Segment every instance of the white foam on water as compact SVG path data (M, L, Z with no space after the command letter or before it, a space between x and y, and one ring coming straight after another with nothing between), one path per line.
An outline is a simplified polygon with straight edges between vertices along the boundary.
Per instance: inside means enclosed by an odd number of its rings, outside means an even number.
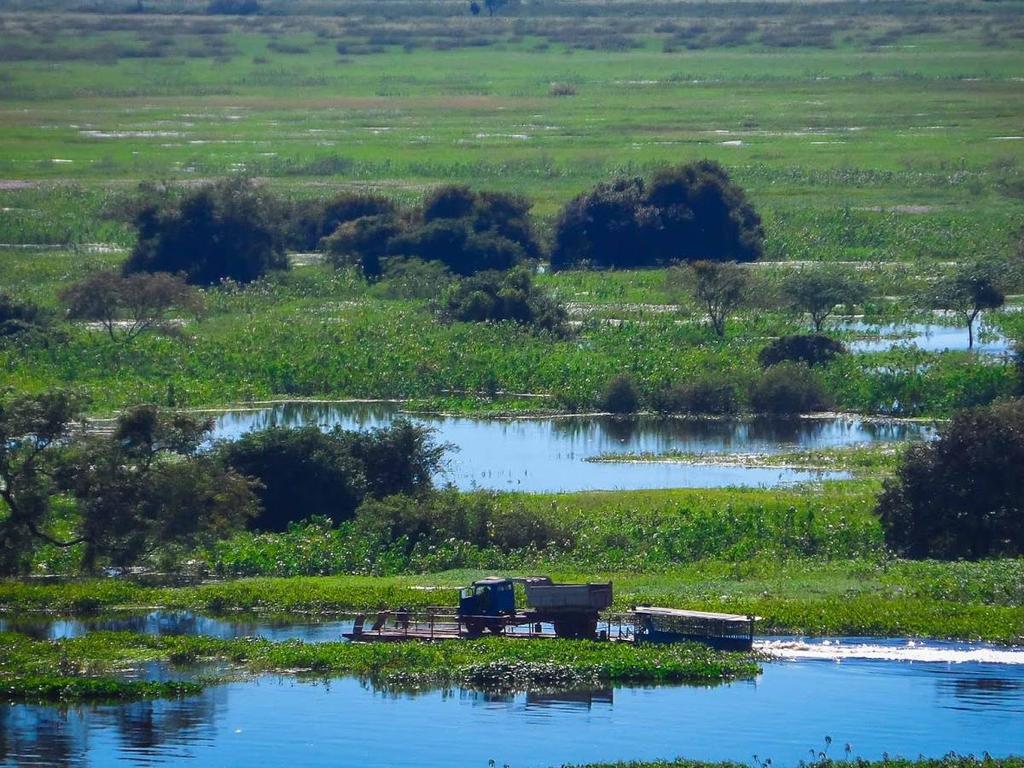
M1024 665L1024 648L995 648L986 646L953 648L930 645L923 641L909 640L900 645L890 645L834 641L809 642L796 640L756 641L754 649L778 659L802 660L827 660L839 662L846 660L864 660L945 663L976 663Z

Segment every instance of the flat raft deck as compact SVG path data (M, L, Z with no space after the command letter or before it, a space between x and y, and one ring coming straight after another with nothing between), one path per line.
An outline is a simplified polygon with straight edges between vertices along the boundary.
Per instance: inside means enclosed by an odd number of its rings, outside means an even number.
M745 651L752 649L754 624L758 617L644 606L623 614L607 614L600 619L594 639L617 642L656 643L701 642L723 650ZM402 642L415 641L428 642L467 639L482 636L468 631L460 617L450 614L427 613L421 614L381 611L370 627L365 627L365 616L357 616L352 632L343 633L344 637L353 642ZM550 624L537 624L526 615L516 615L499 632L483 634L520 639L550 639L558 636Z

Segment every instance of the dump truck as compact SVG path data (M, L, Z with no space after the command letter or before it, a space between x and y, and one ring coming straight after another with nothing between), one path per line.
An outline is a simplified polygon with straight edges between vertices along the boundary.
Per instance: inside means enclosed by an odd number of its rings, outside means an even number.
M612 586L610 582L581 584L555 584L549 577L517 577L511 578L492 576L477 581L460 591L459 618L469 635L478 635L486 631L500 634L506 627L527 624L552 623L557 637L578 638L596 638L599 612L610 607L612 600ZM516 608L515 584L523 585L526 597L526 608L521 611Z

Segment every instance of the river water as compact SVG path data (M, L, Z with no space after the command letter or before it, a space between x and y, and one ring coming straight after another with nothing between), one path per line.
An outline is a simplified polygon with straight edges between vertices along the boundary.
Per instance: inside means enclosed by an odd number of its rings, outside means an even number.
M600 690L498 694L454 688L413 694L382 691L351 677L309 683L274 674L214 687L186 700L66 708L17 705L0 710L0 760L5 765L92 766L185 764L195 766L293 765L314 766L489 766L546 766L593 761L682 757L750 763L753 755L790 767L827 746L831 757L850 755L878 759L884 755L941 756L948 752L1001 755L1024 754L1024 650L946 642L852 638L812 640L772 638L759 641L758 647L775 655L757 679L714 686L611 687ZM152 665L139 672L150 678L169 675L168 670Z
M765 453L799 449L814 449L875 442L925 439L934 435L934 428L921 424L851 418L724 420L646 417L623 419L604 417L572 417L525 419L493 419L415 415L408 418L434 430L434 440L454 446L444 478L464 490L477 488L514 491L543 492L691 487L770 486L804 481L844 478L846 473L744 466L715 462L716 453ZM261 408L216 413L214 437L234 440L246 432L276 426L316 425L325 428L366 429L385 426L401 415L397 406L385 404L328 404L290 403ZM598 463L588 460L604 454L664 453L672 451L703 455L699 464L637 462Z

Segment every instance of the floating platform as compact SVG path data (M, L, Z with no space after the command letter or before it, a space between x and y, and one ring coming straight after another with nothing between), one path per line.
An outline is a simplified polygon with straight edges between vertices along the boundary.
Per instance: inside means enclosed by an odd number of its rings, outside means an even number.
M686 610L639 605L630 612L619 614L605 614L598 623L594 638L601 641L662 644L666 643L699 642L721 650L748 651L752 648L756 616ZM429 642L468 639L484 636L497 636L516 639L550 639L558 636L553 625L537 621L529 613L511 616L495 631L470 631L464 619L447 610L436 612L380 611L368 627L366 615L357 616L352 631L343 633L343 637L354 642Z

